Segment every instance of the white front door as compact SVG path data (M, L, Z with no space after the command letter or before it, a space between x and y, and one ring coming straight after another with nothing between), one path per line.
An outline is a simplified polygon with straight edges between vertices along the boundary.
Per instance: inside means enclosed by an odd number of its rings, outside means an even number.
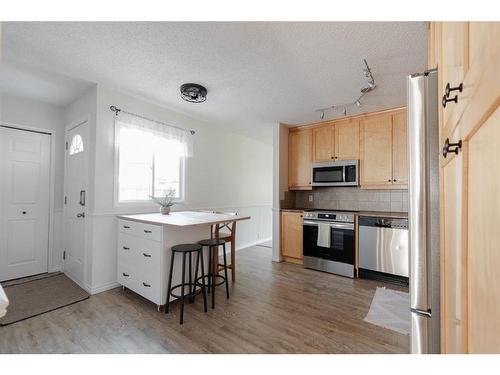
M0 281L18 278L41 273L48 272L49 201L50 197L50 135L16 129L0 127Z
M64 240L65 248L64 271L71 277L80 283L84 283L85 247L85 232L86 198L88 175L88 123L85 122L67 131L66 136L65 186L65 203L64 207L65 227Z

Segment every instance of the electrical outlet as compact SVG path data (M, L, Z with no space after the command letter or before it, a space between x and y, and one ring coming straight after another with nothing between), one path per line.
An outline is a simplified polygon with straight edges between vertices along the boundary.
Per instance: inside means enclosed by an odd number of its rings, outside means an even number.
M313 202L313 195L311 195L313 194L309 195L309 202Z

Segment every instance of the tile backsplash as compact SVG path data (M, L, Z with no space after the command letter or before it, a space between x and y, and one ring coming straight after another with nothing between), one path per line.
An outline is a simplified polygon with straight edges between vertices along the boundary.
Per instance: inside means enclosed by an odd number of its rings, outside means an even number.
M287 207L291 208L331 209L341 210L379 211L394 212L408 212L408 192L406 189L396 190L367 190L354 187L326 187L324 188L316 188L311 191L298 191L294 192L295 198L295 207ZM312 202L310 202L310 196L312 196Z

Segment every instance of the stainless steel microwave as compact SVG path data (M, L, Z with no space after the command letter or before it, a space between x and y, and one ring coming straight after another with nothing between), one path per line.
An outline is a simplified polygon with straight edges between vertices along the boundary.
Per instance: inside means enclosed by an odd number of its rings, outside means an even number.
M359 160L344 160L346 161L341 161L317 163L312 163L312 177L311 175L312 186L359 186Z

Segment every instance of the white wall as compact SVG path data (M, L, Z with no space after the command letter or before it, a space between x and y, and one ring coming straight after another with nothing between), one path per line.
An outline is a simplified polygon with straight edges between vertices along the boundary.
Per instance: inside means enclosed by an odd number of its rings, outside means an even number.
M98 86L95 134L95 150L93 190L94 199L87 224L91 225L92 271L90 282L90 291L94 293L116 286L116 213L155 212L159 209L151 205L128 207L113 207L114 183L114 113L109 110L110 105L115 105L120 108L177 126L195 130L194 143L194 156L187 161L187 188L185 204L174 206L174 210L207 208L230 211L237 211L242 215L250 215L253 219L238 224L237 235L239 248L247 246L270 239L272 230L272 145L222 130L215 125L201 122L182 114L106 87Z
M1 121L28 127L32 127L47 130L53 132L52 141L55 147L54 162L55 173L53 206L54 210L54 215L51 219L53 230L53 236L49 245L49 271L56 271L61 269L62 265L62 217L63 195L64 163L64 109L45 103L25 98L22 98L4 93L0 96L1 106L0 119Z
M289 130L287 126L283 124L276 123L273 128L273 220L272 225L273 237L273 261L277 262L281 261L280 248L280 219L280 200L283 200L285 195L285 191L288 191L288 140Z

